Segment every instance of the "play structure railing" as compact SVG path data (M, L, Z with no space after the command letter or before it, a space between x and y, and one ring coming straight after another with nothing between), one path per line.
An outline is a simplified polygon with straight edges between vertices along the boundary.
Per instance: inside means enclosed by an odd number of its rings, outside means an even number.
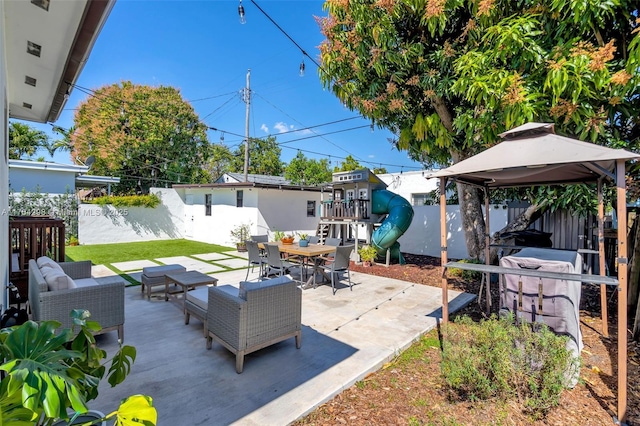
M356 220L369 218L369 199L359 199L357 200L346 200L334 201L332 200L323 202L322 207L322 213L321 215L323 219L349 219Z

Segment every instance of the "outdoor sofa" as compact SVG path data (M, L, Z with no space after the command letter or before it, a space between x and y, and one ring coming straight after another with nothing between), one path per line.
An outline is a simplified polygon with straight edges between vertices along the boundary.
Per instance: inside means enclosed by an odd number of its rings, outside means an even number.
M60 321L62 328L71 328L72 324L70 312L75 309L84 309L90 312L92 321L97 321L102 328L98 333L117 330L119 340L123 341L125 315L124 314L124 299L125 281L118 276L91 278L91 261L67 262L58 263L47 257L42 257L37 260L29 259L29 278L28 282L29 294L30 319L36 321L51 320Z

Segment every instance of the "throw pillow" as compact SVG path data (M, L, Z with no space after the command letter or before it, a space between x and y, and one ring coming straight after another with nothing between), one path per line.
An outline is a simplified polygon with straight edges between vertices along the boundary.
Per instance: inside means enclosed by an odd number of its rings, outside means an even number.
M53 268L47 267L43 269L43 275L49 291L54 291L67 289L76 288L75 282L67 275L63 271Z
M39 268L48 267L56 269L63 271L60 265L52 259L51 258L46 256L42 256L36 260L36 264L37 264Z

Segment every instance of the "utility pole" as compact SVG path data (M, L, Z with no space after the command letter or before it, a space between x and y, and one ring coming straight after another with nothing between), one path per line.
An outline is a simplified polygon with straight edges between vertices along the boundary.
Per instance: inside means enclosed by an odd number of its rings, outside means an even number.
M249 151L249 121L250 101L251 97L250 92L250 70L249 68L246 77L246 87L244 91L244 100L246 104L246 112L245 135L245 147L244 170L244 181L248 182Z

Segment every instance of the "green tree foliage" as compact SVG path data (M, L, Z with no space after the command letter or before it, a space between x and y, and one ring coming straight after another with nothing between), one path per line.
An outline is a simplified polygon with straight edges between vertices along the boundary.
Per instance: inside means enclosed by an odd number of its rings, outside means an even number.
M39 148L46 148L48 145L48 136L42 131L35 129L27 124L16 122L11 122L9 125L9 159L22 159L31 157L36 154Z
M347 156L342 163L338 166L334 167L334 172L352 171L355 170L363 168L360 164L353 156L349 155L347 155Z
M388 173L386 168L384 167L376 167L378 168L373 168L373 172L377 174L384 174Z
M427 166L451 164L469 157L497 143L501 132L530 121L554 122L558 133L611 146L635 149L640 141L640 127L636 118L640 112L639 90L640 40L637 2L629 0L584 1L580 0L524 1L492 0L376 0L329 0L324 4L329 16L319 21L326 39L321 48L322 68L320 78L346 105L381 126L395 131L398 137L393 144ZM479 202L470 190L459 187L463 216L482 223L482 227L465 227L465 233L484 234L484 226Z
M232 169L232 165L234 158L234 154L230 151L228 147L222 144L212 144L210 147L211 154L207 163L205 166L205 170L209 173L209 177L210 181L214 181L225 173L233 171Z
M75 128L73 125L70 129L65 129L58 126L53 126L53 131L61 135L62 137L52 142L50 140L46 147L52 158L56 151L60 150L64 151L71 152L73 145L72 140L72 136L75 132Z
M299 150L297 154L289 163L286 167L284 174L285 178L295 184L312 185L316 185L332 181L332 173L327 159L316 160L306 158L304 154Z
M275 137L271 136L264 139L254 138L249 138L249 162L248 173L275 176L279 176L283 174L284 168L284 163L280 160L281 150L276 141ZM240 173L244 172L245 147L243 143L234 151L231 165L231 171Z
M201 122L191 106L183 100L178 90L172 87L136 85L129 82L100 87L94 94L81 103L74 117L75 130L70 137L72 158L86 159L90 155L95 156L96 160L91 170L92 174L120 176L121 182L115 189L118 193L147 192L149 187L168 185L174 183L205 183L209 178L205 166L210 154L206 133L207 128Z

